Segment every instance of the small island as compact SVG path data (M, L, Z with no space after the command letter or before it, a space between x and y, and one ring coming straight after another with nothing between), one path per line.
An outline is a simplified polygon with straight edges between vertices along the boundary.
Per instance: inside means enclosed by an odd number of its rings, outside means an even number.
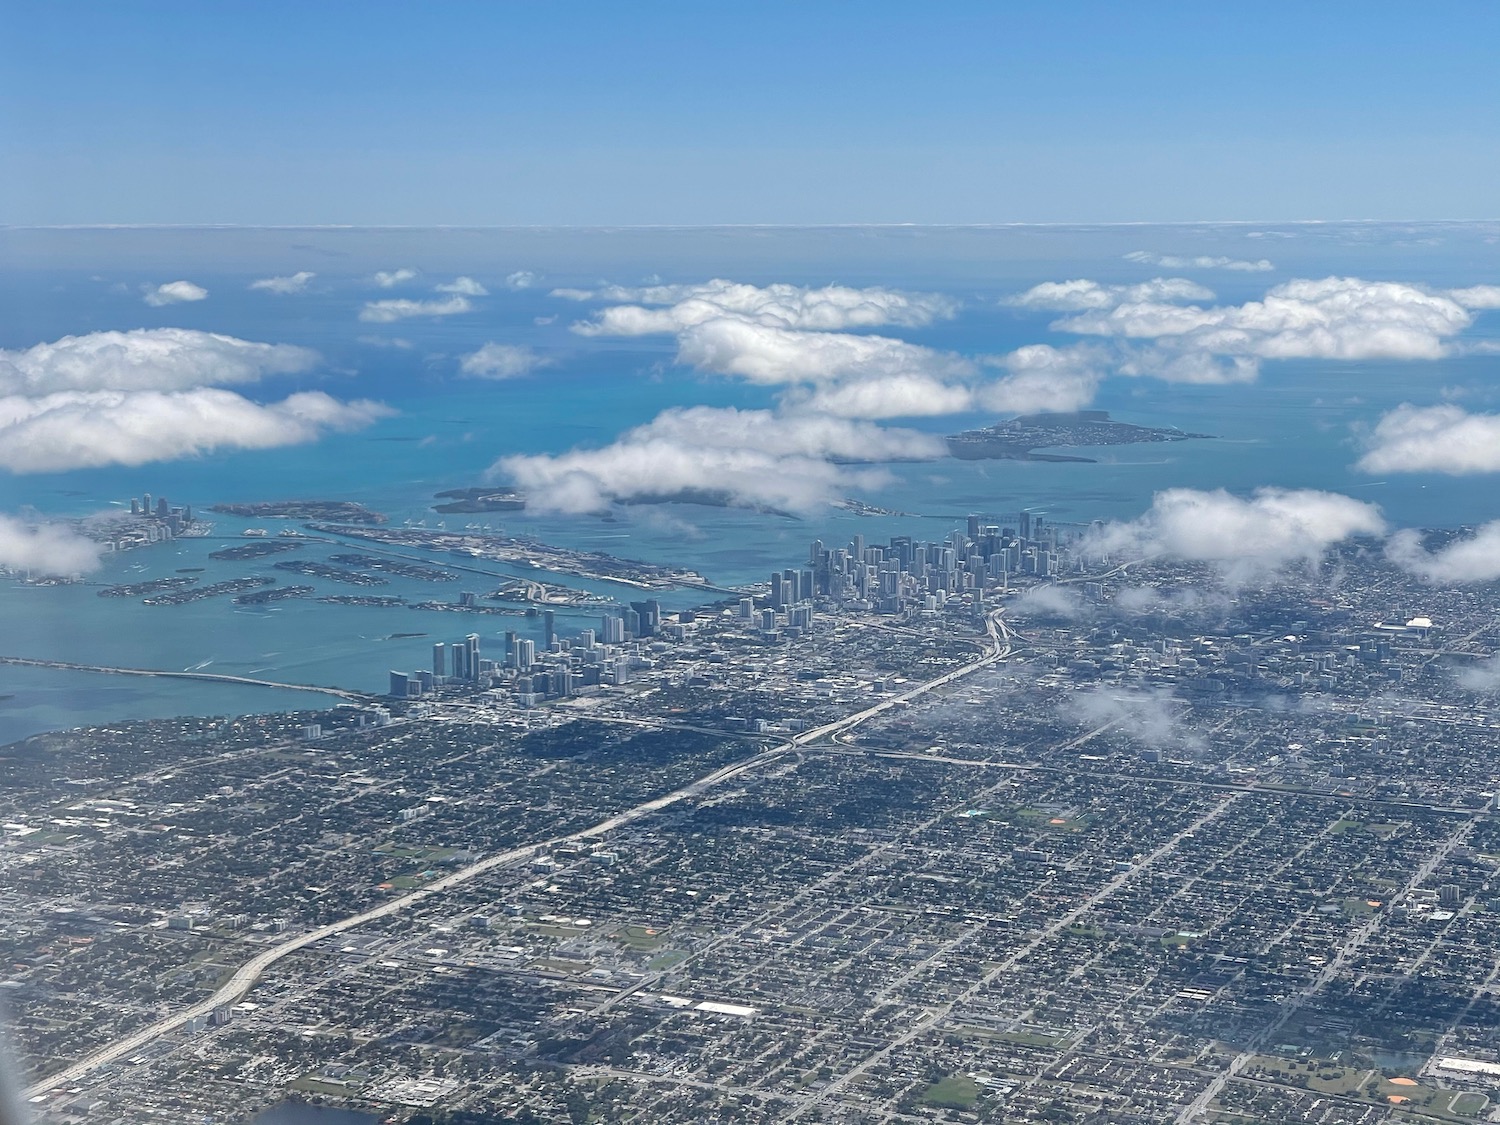
M247 561L299 549L302 544L281 540L274 541L259 541L223 548L209 553L209 558L220 561Z
M447 502L435 504L433 510L445 514L461 514L518 511L526 508L526 500L516 490L506 487L472 487L445 490L435 494L435 499Z
M1092 447L1212 438L1212 435L1184 431L1170 427L1148 427L1113 420L1106 411L1091 410L1066 413L1046 413L1018 416L985 428L950 435L947 439L950 454L958 460L1018 460L1060 462L1094 462L1094 458L1073 455L1040 453L1040 449L1063 447Z
M210 510L216 513L233 515L253 519L291 519L374 525L387 523L387 517L356 502L323 500L290 500L241 503L224 503L213 505Z
M314 592L312 585L293 585L253 591L232 598L233 604L240 606L252 606L268 604L287 599L304 597Z

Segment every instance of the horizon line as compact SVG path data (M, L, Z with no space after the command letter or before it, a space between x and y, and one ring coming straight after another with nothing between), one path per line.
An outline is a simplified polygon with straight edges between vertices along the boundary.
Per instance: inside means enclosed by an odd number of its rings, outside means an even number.
M44 224L0 223L0 232L87 230L170 230L399 231L429 230L468 231L587 231L594 232L718 230L936 229L965 230L1180 227L1391 225L1421 224L1432 226L1454 226L1500 224L1500 217L1457 219L1408 218L1394 219L1351 218L1118 220L1110 221L923 222L687 223L512 223L393 223L389 224L181 222L149 223L119 223L97 222Z

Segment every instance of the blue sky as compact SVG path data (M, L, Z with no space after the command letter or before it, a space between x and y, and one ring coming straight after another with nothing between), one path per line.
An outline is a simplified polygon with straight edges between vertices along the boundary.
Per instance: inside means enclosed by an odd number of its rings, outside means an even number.
M1342 218L1492 218L1500 159L1500 6L1493 3L986 3L279 3L10 2L3 6L7 64L0 72L0 221L16 224L95 223L400 224L990 223Z

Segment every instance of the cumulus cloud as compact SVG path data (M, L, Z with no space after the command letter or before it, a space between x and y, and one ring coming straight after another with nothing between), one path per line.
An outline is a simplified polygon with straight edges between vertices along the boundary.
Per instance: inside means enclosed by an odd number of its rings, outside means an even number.
M1197 283L1184 278L1158 278L1132 285L1105 285L1086 279L1042 283L1002 302L1010 306L1029 309L1071 312L1112 309L1122 305L1193 300L1212 300L1216 294Z
M1333 492L1260 488L1247 500L1223 490L1204 491L1176 487L1157 493L1149 510L1136 520L1108 523L1090 535L1085 549L1105 554L1133 557L1162 556L1188 561L1216 563L1228 571L1243 574L1275 571L1294 563L1315 563L1330 546L1356 535L1383 534L1386 524L1377 507Z
M378 287L388 289L415 279L418 275L417 271L409 268L400 268L389 271L377 271L371 278L372 283Z
M299 271L291 275L265 278L251 282L248 288L272 293L278 295L289 295L304 292L311 281L315 278L316 274L310 271Z
M530 288L536 283L537 275L531 270L517 270L507 275L504 282L507 288L517 291Z
M1145 746L1158 749L1178 748L1196 750L1202 747L1202 738L1189 729L1180 718L1180 707L1172 693L1165 691L1117 691L1097 689L1069 693L1061 706L1064 715L1080 725L1095 727L1107 725Z
M476 351L461 358L460 373L470 377L497 380L502 380L526 375L550 362L529 347L489 342L483 345Z
M1500 472L1500 415L1470 413L1456 405L1448 404L1425 407L1403 404L1382 416L1368 437L1366 451L1356 465L1366 472L1438 472L1453 475Z
M984 363L1010 372L1004 379L984 379L982 366L969 358L882 335L855 334L844 330L888 325L921 326L955 314L958 303L941 295L879 288L755 286L718 279L701 284L554 290L552 295L571 299L627 302L601 310L593 319L573 325L573 331L589 336L676 334L678 363L703 371L791 388L782 396L782 407L838 417L869 420L954 414L984 409L1006 412L1075 409L1091 400L1100 375L1096 362L1078 363L1084 349L1029 348ZM1199 293L1198 288L1168 289L1172 292Z
M1129 348L1122 352L1116 369L1120 374L1130 376L1149 376L1169 382L1202 385L1219 385L1254 382L1259 374L1259 362L1252 357L1216 355L1209 351L1196 349L1176 350L1170 347Z
M386 299L366 303L358 316L361 321L372 323L389 323L405 319L421 317L440 317L466 313L472 311L473 305L467 297L461 294L455 294L444 298L428 300L398 299Z
M982 388L977 396L979 404L988 409L1006 413L1068 412L1078 410L1091 402L1104 375L1104 356L1098 349L1087 347L1061 348L1040 344L1023 347L989 362L1009 372L1007 376Z
M489 291L480 283L471 277L461 276L449 283L437 285L435 289L439 292L459 295L469 297L478 297L489 296Z
M875 484L877 476L832 462L920 459L942 456L945 450L940 438L911 431L881 428L870 423L811 415L781 415L768 411L693 407L668 410L651 422L630 430L604 449L571 451L557 456L521 455L502 458L491 471L505 475L527 493L529 505L544 510L575 512L598 511L613 502L668 497L683 493L711 493L731 503L806 512L825 504L851 488Z
M204 387L177 391L63 391L34 398L18 396L0 398L0 466L17 473L58 471L116 464L132 466L226 449L257 449L311 442L330 430L355 430L391 413L390 409L371 401L341 402L321 392L302 392L263 406L224 389Z
M295 346L256 343L224 335L174 328L110 331L60 339L18 351L0 351L0 467L17 473L51 471L115 464L135 465L225 448L260 448L310 441L326 431L364 426L387 411L372 402L341 402L321 393L294 394L283 401L262 405L213 384L252 383L269 376L305 373L319 363L318 353Z
M945 415L982 410L1020 414L1075 411L1092 401L1105 370L1102 350L1086 346L1059 349L1048 345L1029 345L1002 356L984 358L984 366L1008 373L999 379L986 379L978 366L963 357L892 340L889 347L874 344L885 338L815 334L827 344L810 352L826 359L839 347L832 341L855 340L855 346L842 354L843 362L809 366L833 373L834 381L787 394L785 403L839 416L872 419Z
M1450 353L1450 340L1473 323L1472 308L1483 307L1474 291L1440 291L1398 282L1369 282L1354 278L1331 277L1318 280L1295 280L1270 289L1262 300L1227 306L1180 305L1160 298L1126 298L1099 305L1075 305L1086 310L1056 323L1053 328L1082 334L1151 340L1177 351L1271 359L1318 358L1345 360L1386 359L1436 359Z
M887 337L785 329L736 319L720 318L689 327L679 335L678 362L708 372L739 376L761 384L830 382L846 378L920 374L937 378L972 374L974 365L961 357Z
M252 383L266 376L304 373L320 361L317 353L297 346L256 343L220 334L177 328L100 332L68 337L16 351L0 351L0 394L31 395L73 390L171 390L210 384Z
M884 326L920 327L955 315L958 306L954 300L938 294L906 292L877 287L863 289L840 286L810 288L778 283L763 287L716 279L701 284L634 287L607 286L596 290L558 289L552 295L574 299L619 302L615 307L603 309L594 319L576 324L572 330L584 335L623 336L672 333L719 318L733 318L775 328L833 331Z
M785 399L786 405L844 418L874 419L947 415L973 410L975 403L975 392L967 385L947 383L938 378L919 372L895 372L861 376L837 383L788 394Z
M1370 359L1429 359L1489 349L1489 343L1461 343L1455 338L1472 325L1476 311L1500 307L1500 286L1440 289L1404 283L1333 277L1316 280L1298 279L1270 289L1261 300L1238 305L1208 305L1214 294L1183 278L1159 278L1136 285L1106 285L1087 279L1043 283L1004 302L1017 307L1070 313L1050 326L1055 330L1117 339L1119 373L1177 382L1207 384L1254 381L1264 360L1311 358L1351 361Z
M55 524L30 524L9 516L0 515L0 567L41 575L70 577L94 571L100 564L100 549L97 544L67 527Z
M1471 287L1447 290L1448 296L1466 308L1473 310L1487 310L1500 309L1500 286L1488 285L1480 285Z
M180 303L201 301L208 297L208 290L186 280L178 280L158 285L146 287L143 298L146 304L157 307Z
M1386 547L1387 556L1398 566L1428 583L1435 585L1455 585L1490 582L1500 578L1500 520L1481 525L1472 535L1453 540L1436 550L1427 550L1422 533L1411 529L1404 529L1391 536Z
M1165 269L1220 269L1243 272L1263 272L1273 270L1273 263L1266 259L1247 260L1218 256L1197 256L1185 257L1159 254L1141 250L1124 254L1126 260Z

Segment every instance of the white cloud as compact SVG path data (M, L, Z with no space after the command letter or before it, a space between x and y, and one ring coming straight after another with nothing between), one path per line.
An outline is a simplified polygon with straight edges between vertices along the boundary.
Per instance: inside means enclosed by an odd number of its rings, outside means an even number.
M466 376L495 380L502 380L526 375L540 367L546 366L550 361L540 356L530 347L489 342L483 345L476 351L464 356L460 363L460 371Z
M143 298L146 304L157 307L179 303L201 301L208 297L208 291L202 287L185 280L179 280L154 286L147 286Z
M12 517L0 515L0 567L42 575L70 577L94 571L100 564L100 548L94 542L66 527L54 524L29 524Z
M1259 362L1254 358L1243 356L1223 356L1199 349L1174 350L1170 347L1123 348L1116 369L1120 374L1130 376L1149 376L1168 382L1201 385L1219 385L1254 382L1259 374Z
M1072 312L1113 309L1121 305L1189 300L1212 300L1216 294L1197 283L1183 278L1157 278L1146 282L1130 285L1105 285L1086 279L1042 283L1002 302L1010 306L1031 309Z
M377 271L371 279L372 283L378 287L388 289L415 279L418 275L417 271L409 268L400 268L389 271Z
M177 328L100 332L68 337L16 351L0 351L0 394L36 395L68 390L171 390L204 385L254 382L266 376L297 374L311 370L321 359L316 352L297 346L256 343L220 334Z
M304 292L311 281L315 278L316 274L310 271L300 271L291 275L265 278L251 282L248 287L252 290L260 290L279 295L289 295Z
M734 318L774 328L831 331L884 326L919 327L954 316L959 305L950 298L937 294L906 292L876 287L862 289L840 286L810 288L781 283L760 287L716 278L706 283L687 285L664 285L634 288L609 286L596 290L554 289L553 296L631 303L601 310L592 321L581 322L572 329L580 334L631 336L674 332L720 318Z
M537 275L531 270L518 270L507 275L504 282L507 288L518 291L530 288L536 283Z
M1076 590L1068 587L1053 585L1041 585L1024 591L1008 603L1007 608L1013 613L1024 616L1050 617L1074 620L1090 614L1091 610Z
M1053 328L1083 334L1152 340L1175 351L1272 359L1315 358L1346 360L1383 359L1436 359L1450 353L1449 340L1472 324L1471 308L1449 291L1433 290L1398 282L1369 282L1354 278L1331 277L1319 280L1295 280L1270 289L1262 300L1241 305L1204 307L1168 303L1160 298L1116 300L1107 305L1074 305L1089 310L1055 323ZM1477 301L1471 290L1463 300Z
M1500 472L1500 415L1470 413L1456 405L1449 404L1424 407L1402 404L1382 417L1368 437L1366 451L1356 465L1366 472L1438 472L1453 475Z
M1488 285L1481 285L1465 288L1448 290L1447 295L1466 308L1473 310L1487 310L1500 309L1500 286Z
M65 338L20 351L0 352L0 466L15 472L56 471L113 464L135 465L225 448L262 448L313 440L325 431L365 425L388 411L372 402L341 402L321 393L295 394L282 401L261 405L212 384L252 383L269 376L305 373L320 361L317 353L301 347L257 343L219 334L174 328L103 332Z
M707 360L694 353L703 368L712 363L742 373L752 371L762 379L816 384L791 390L783 397L783 406L850 418L877 419L949 415L980 410L1020 414L1076 410L1092 401L1102 375L1103 352L1093 347L1056 348L1046 345L1028 345L1004 356L984 358L984 365L1009 372L1002 378L985 381L979 368L964 357L880 337L790 332L752 327L720 334L716 322L683 334L696 340L711 332L721 346L726 336L760 345L759 349L718 347Z
M974 365L964 358L888 337L791 330L730 318L717 318L688 327L679 335L678 362L704 371L739 376L761 384L833 382L840 379L920 374L936 378L973 374Z
M838 286L811 288L785 284L758 286L717 279L701 284L554 290L552 295L569 299L635 302L603 309L591 320L572 325L576 333L592 336L677 335L677 362L707 372L744 378L760 384L792 386L783 397L783 407L858 420L950 414L975 409L978 366L967 358L884 336L858 335L841 330L885 325L922 326L956 314L958 303L939 294Z
M1202 749L1202 738L1180 720L1181 707L1169 691L1123 691L1096 689L1070 693L1060 707L1064 715L1083 725L1091 727L1110 725L1113 729L1146 746L1162 749L1167 748Z
M557 456L521 455L502 458L492 470L507 476L527 493L529 506L545 510L578 512L598 510L618 500L661 498L688 491L716 493L735 504L799 511L813 510L853 488L874 484L879 476L831 463L830 459L870 461L938 457L946 452L941 439L912 431L885 429L868 423L811 415L782 416L768 411L692 407L668 410L649 423L626 432L610 446L594 450L575 450Z
M1135 286L1105 285L1086 279L1041 284L1006 301L1014 306L1074 313L1052 324L1053 330L1151 343L1144 346L1120 345L1118 373L1188 383L1211 384L1254 381L1262 360L1310 358L1352 361L1371 359L1432 359L1490 349L1488 342L1461 344L1454 338L1472 325L1476 310L1500 308L1500 285L1445 290L1403 283L1331 277L1318 280L1297 279L1268 290L1263 299L1225 307L1188 303L1209 300L1213 293L1181 278L1156 279ZM1131 259L1165 265L1177 262L1138 252Z
M64 391L35 398L16 396L0 399L0 466L18 473L59 471L116 464L135 465L207 453L219 449L257 449L310 442L330 430L355 430L393 412L371 401L341 402L319 391L294 394L283 401L262 405L223 389L203 387L169 392L112 390Z
M1004 413L1027 414L1043 412L1068 412L1078 410L1092 401L1103 375L1103 354L1097 349L1089 347L1056 348L1049 345L1028 345L989 362L1010 372L1007 377L984 386L979 392L978 401L984 408Z
M367 302L358 316L361 321L372 323L389 323L405 319L420 317L441 317L472 312L473 306L469 299L460 293L445 298L431 300L389 299Z
M1134 251L1123 255L1126 260L1159 268L1170 269L1219 269L1242 272L1264 272L1274 269L1273 263L1266 259L1250 260L1236 259L1220 256L1198 256L1184 257L1158 254L1146 251Z
M1500 520L1481 525L1472 535L1453 540L1435 551L1426 550L1421 532L1406 528L1391 536L1386 547L1387 556L1398 566L1428 583L1436 585L1452 585L1489 582L1500 578Z
M478 297L489 296L489 291L480 283L471 277L461 276L449 283L437 285L435 289L439 292L459 295L469 297Z
M969 386L949 383L925 374L898 372L857 378L789 394L784 401L787 406L845 418L880 419L945 415L967 412L974 408L976 394Z
M1468 690L1487 693L1500 692L1500 656L1492 656L1455 671L1454 677L1460 686Z
M398 337L384 337L372 335L362 335L357 338L357 342L367 346L385 349L410 350L414 348L414 344L409 340Z
M1086 549L1100 553L1132 557L1155 556L1218 564L1230 572L1247 573L1275 571L1296 562L1315 563L1329 547L1354 535L1383 533L1386 525L1377 507L1333 492L1260 488L1247 500L1223 490L1204 491L1176 487L1155 494L1151 509L1135 520L1109 523L1091 535Z

